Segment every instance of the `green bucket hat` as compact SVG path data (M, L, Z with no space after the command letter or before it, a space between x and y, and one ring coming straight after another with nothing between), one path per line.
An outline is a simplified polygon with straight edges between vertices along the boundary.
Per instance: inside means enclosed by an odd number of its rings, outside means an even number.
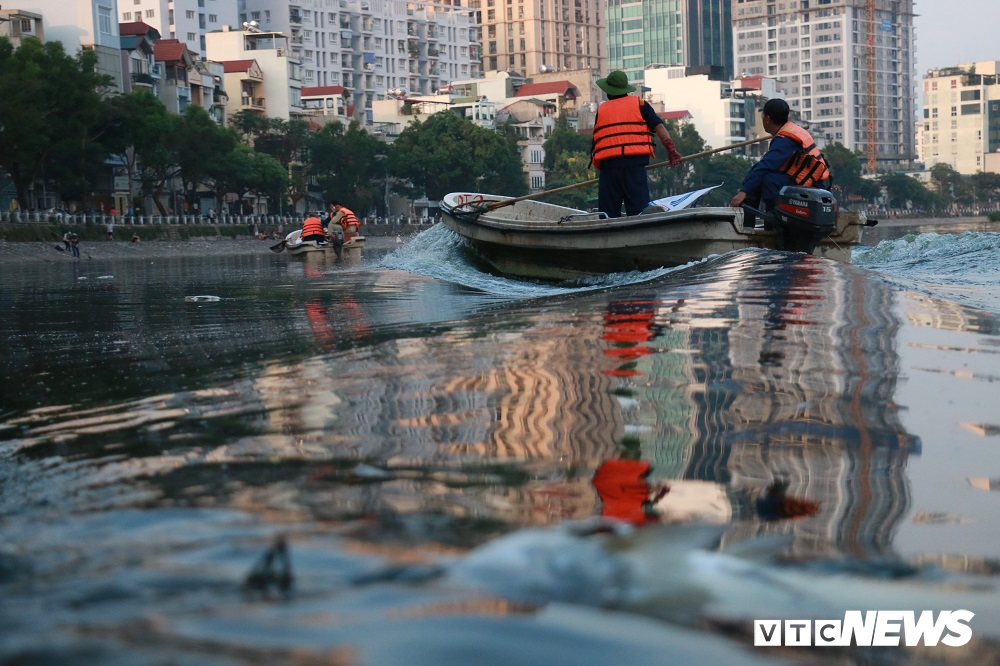
M624 95L636 90L635 86L629 84L628 77L623 71L615 70L609 74L607 78L599 79L596 84L606 93L610 96L615 95Z

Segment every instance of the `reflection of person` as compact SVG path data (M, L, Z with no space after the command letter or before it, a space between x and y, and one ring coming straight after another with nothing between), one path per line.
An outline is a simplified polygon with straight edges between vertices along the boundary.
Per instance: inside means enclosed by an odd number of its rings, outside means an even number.
M679 165L683 158L677 150L664 122L651 107L638 97L627 94L637 89L629 83L625 72L615 70L607 78L596 81L608 96L608 100L600 104L596 115L592 147L592 163L599 172L598 193L598 208L610 218L621 217L621 209L624 202L626 216L638 215L648 206L650 198L646 167L654 153L651 132L656 134L667 151L671 167Z
M659 521L659 516L653 507L669 490L664 486L652 487L647 479L652 470L650 464L645 461L621 458L604 460L595 473L592 482L602 502L602 515L639 525Z
M764 129L773 136L767 152L750 170L744 179L739 192L730 201L731 207L740 207L743 203L755 207L772 208L782 187L789 185L799 185L807 187L825 187L830 177L829 169L808 131L789 121L789 106L784 100L776 98L767 101L761 111L761 119Z
M303 227L300 236L302 241L326 241L326 236L320 218L314 214L306 218L303 223Z

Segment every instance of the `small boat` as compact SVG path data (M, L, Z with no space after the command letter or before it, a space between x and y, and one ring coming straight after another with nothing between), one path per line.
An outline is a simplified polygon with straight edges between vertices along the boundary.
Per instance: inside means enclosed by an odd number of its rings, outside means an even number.
M666 211L660 209L634 216L608 218L602 214L527 199L468 192L449 193L442 201L443 225L465 238L480 258L501 274L540 279L562 279L636 270L643 271L682 265L714 255L751 247L805 252L849 263L853 246L860 244L864 227L877 225L862 212L837 211L832 193L815 188L784 187L774 212L766 213L752 209L752 215L737 207L703 207Z
M344 238L342 243L334 239L323 242L311 240L307 241L301 241L301 228L286 235L283 247L291 254L296 256L314 253L323 253L338 254L344 250L351 250L363 248L366 238L356 232L348 232L343 234Z

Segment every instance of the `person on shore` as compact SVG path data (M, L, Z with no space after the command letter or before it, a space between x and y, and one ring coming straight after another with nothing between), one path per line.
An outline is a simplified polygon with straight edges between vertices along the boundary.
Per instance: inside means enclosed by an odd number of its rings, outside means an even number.
M676 167L682 163L683 157L677 150L662 118L641 98L628 95L637 88L630 84L624 71L615 70L606 78L597 80L597 84L608 96L608 100L600 104L596 114L591 153L592 163L599 173L598 192L598 208L610 218L621 217L623 203L628 216L638 215L649 205L650 197L646 168L654 152L652 133L658 137L667 151L670 165Z
M74 232L70 232L69 237L70 245L73 256L78 259L80 258L79 239L78 235Z
M805 187L828 187L830 172L827 164L808 131L789 121L789 106L783 99L775 98L767 101L761 109L761 120L764 130L773 137L766 153L748 172L741 185L740 190L730 201L731 207L740 207L745 204L763 210L773 209L782 186L799 185Z
M311 241L326 242L326 235L320 217L315 214L311 214L304 220L302 230L300 236L302 242Z
M134 243L139 243L141 240L137 232L133 232L133 233L131 237L131 242Z
M106 232L108 240L113 240L114 230L114 226L113 222L108 222L106 225ZM114 215L114 209L112 209L112 215Z
M65 251L71 251L71 243L70 238L71 232L67 230L63 235L62 239L64 244Z

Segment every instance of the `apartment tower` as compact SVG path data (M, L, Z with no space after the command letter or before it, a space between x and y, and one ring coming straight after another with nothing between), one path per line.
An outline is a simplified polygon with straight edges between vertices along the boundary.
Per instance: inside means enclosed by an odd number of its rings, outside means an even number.
M862 153L865 170L870 173L909 167L915 158L915 96L913 0L732 0L737 75L763 75L778 78L790 106L809 124L811 130Z
M526 78L541 72L590 69L603 73L607 67L605 2L597 0L470 0L467 4L478 12L484 50L482 64L484 71L510 71Z
M625 70L631 82L644 82L644 68L654 66L682 66L718 71L718 78L731 79L733 71L733 40L731 10L732 0L609 0L607 11L609 69Z
M213 31L218 31L225 27L238 27L237 18L237 0L118 0L118 13L120 21L124 23L141 21L157 29L164 39L176 39L185 44L190 51L203 59L206 57L206 34Z

